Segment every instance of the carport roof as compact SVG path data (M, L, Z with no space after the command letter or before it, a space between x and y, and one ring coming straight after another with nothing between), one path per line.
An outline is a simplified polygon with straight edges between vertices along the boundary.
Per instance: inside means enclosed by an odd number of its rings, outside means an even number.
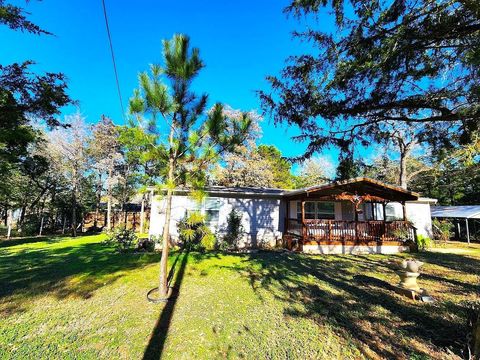
M435 206L431 207L431 216L437 218L469 218L480 219L480 205L465 205L461 206Z

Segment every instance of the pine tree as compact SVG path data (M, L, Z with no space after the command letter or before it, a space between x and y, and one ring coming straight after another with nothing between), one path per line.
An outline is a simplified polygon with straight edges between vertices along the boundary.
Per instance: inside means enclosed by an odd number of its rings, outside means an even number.
M143 134L141 142L149 143L147 156L154 157L164 166L159 166L158 179L163 182L161 187L165 194L165 220L162 239L162 253L160 265L159 294L163 298L168 297L167 264L169 249L170 225L173 193L176 188L183 185L192 189L194 194L201 194L201 188L205 185L207 169L218 160L220 154L226 151L232 151L246 139L251 122L246 113L239 119L231 119L226 116L222 104L216 104L209 113L205 114L207 95L203 94L199 96L191 90L191 84L204 66L197 48L190 48L190 39L184 35L175 35L172 39L163 41L163 66L152 65L149 73L142 73L139 77L140 86L130 101L130 111L136 121L137 133Z

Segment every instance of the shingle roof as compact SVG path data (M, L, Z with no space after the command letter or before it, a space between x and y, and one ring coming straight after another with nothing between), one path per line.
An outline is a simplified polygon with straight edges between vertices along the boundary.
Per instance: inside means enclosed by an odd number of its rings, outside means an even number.
M273 195L281 195L286 191L282 189L273 188L251 187L235 187L215 186L211 186L205 189L207 192L214 193L230 193L243 194L247 193L252 194L257 194L266 195L264 194Z
M333 195L344 192L361 195L366 194L374 195L390 201L407 201L418 200L419 194L402 188L398 186L387 184L377 180L362 177L355 178L323 184L302 189L294 190L285 192L285 196L297 196L302 194Z
M419 194L404 189L400 187L391 185L375 180L362 177L347 180L328 183L306 188L293 190L289 190L273 188L251 187L237 187L211 186L204 189L207 193L214 195L215 194L251 196L290 197L306 193L324 192L333 193L343 192L364 193L371 192L376 195L379 195L390 201L407 201L418 200ZM187 188L179 188L174 191L180 193L187 193L191 190Z

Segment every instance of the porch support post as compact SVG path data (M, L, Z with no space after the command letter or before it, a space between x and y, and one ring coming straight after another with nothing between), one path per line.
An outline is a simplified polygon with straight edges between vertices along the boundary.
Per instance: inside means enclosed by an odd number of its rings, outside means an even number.
M402 203L403 216L403 220L406 221L407 219L406 212L406 208L405 201L402 201L401 205Z
M468 218L465 219L466 228L466 232L467 240L468 244L470 244L470 238L469 229Z
M305 200L302 199L301 204L301 212L302 220L301 218L302 226L302 236L304 241L306 239L307 231L305 223Z
M383 212L383 234L381 235L381 239L383 239L385 237L386 233L386 204L385 200L382 204Z
M353 202L354 211L355 229L355 240L357 244L359 242L358 233L358 216L357 205L354 203Z
M375 217L375 204L377 204L373 202L369 203L371 204L372 216L372 220L376 220Z
M286 201L286 210L285 219L284 230L284 234L288 233L288 226L290 215L290 201L288 198Z

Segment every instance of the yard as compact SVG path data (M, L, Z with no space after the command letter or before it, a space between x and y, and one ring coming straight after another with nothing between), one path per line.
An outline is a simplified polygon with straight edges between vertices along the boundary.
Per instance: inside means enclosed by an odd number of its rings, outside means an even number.
M90 237L13 240L0 242L0 358L65 359L72 358L99 359L123 358L127 359L152 358L179 359L246 358L250 359L379 358L458 358L465 340L466 302L477 299L479 292L480 247L472 248L460 247L412 255L427 263L419 281L438 301L433 304L413 302L394 293L391 286L397 282L397 277L388 265L388 261L398 256L309 256L291 253L267 252L240 255L172 253L171 264L176 261L174 286L179 289L179 296L165 305L147 303L145 292L157 283L159 255L153 254L119 254L102 244L103 236Z

